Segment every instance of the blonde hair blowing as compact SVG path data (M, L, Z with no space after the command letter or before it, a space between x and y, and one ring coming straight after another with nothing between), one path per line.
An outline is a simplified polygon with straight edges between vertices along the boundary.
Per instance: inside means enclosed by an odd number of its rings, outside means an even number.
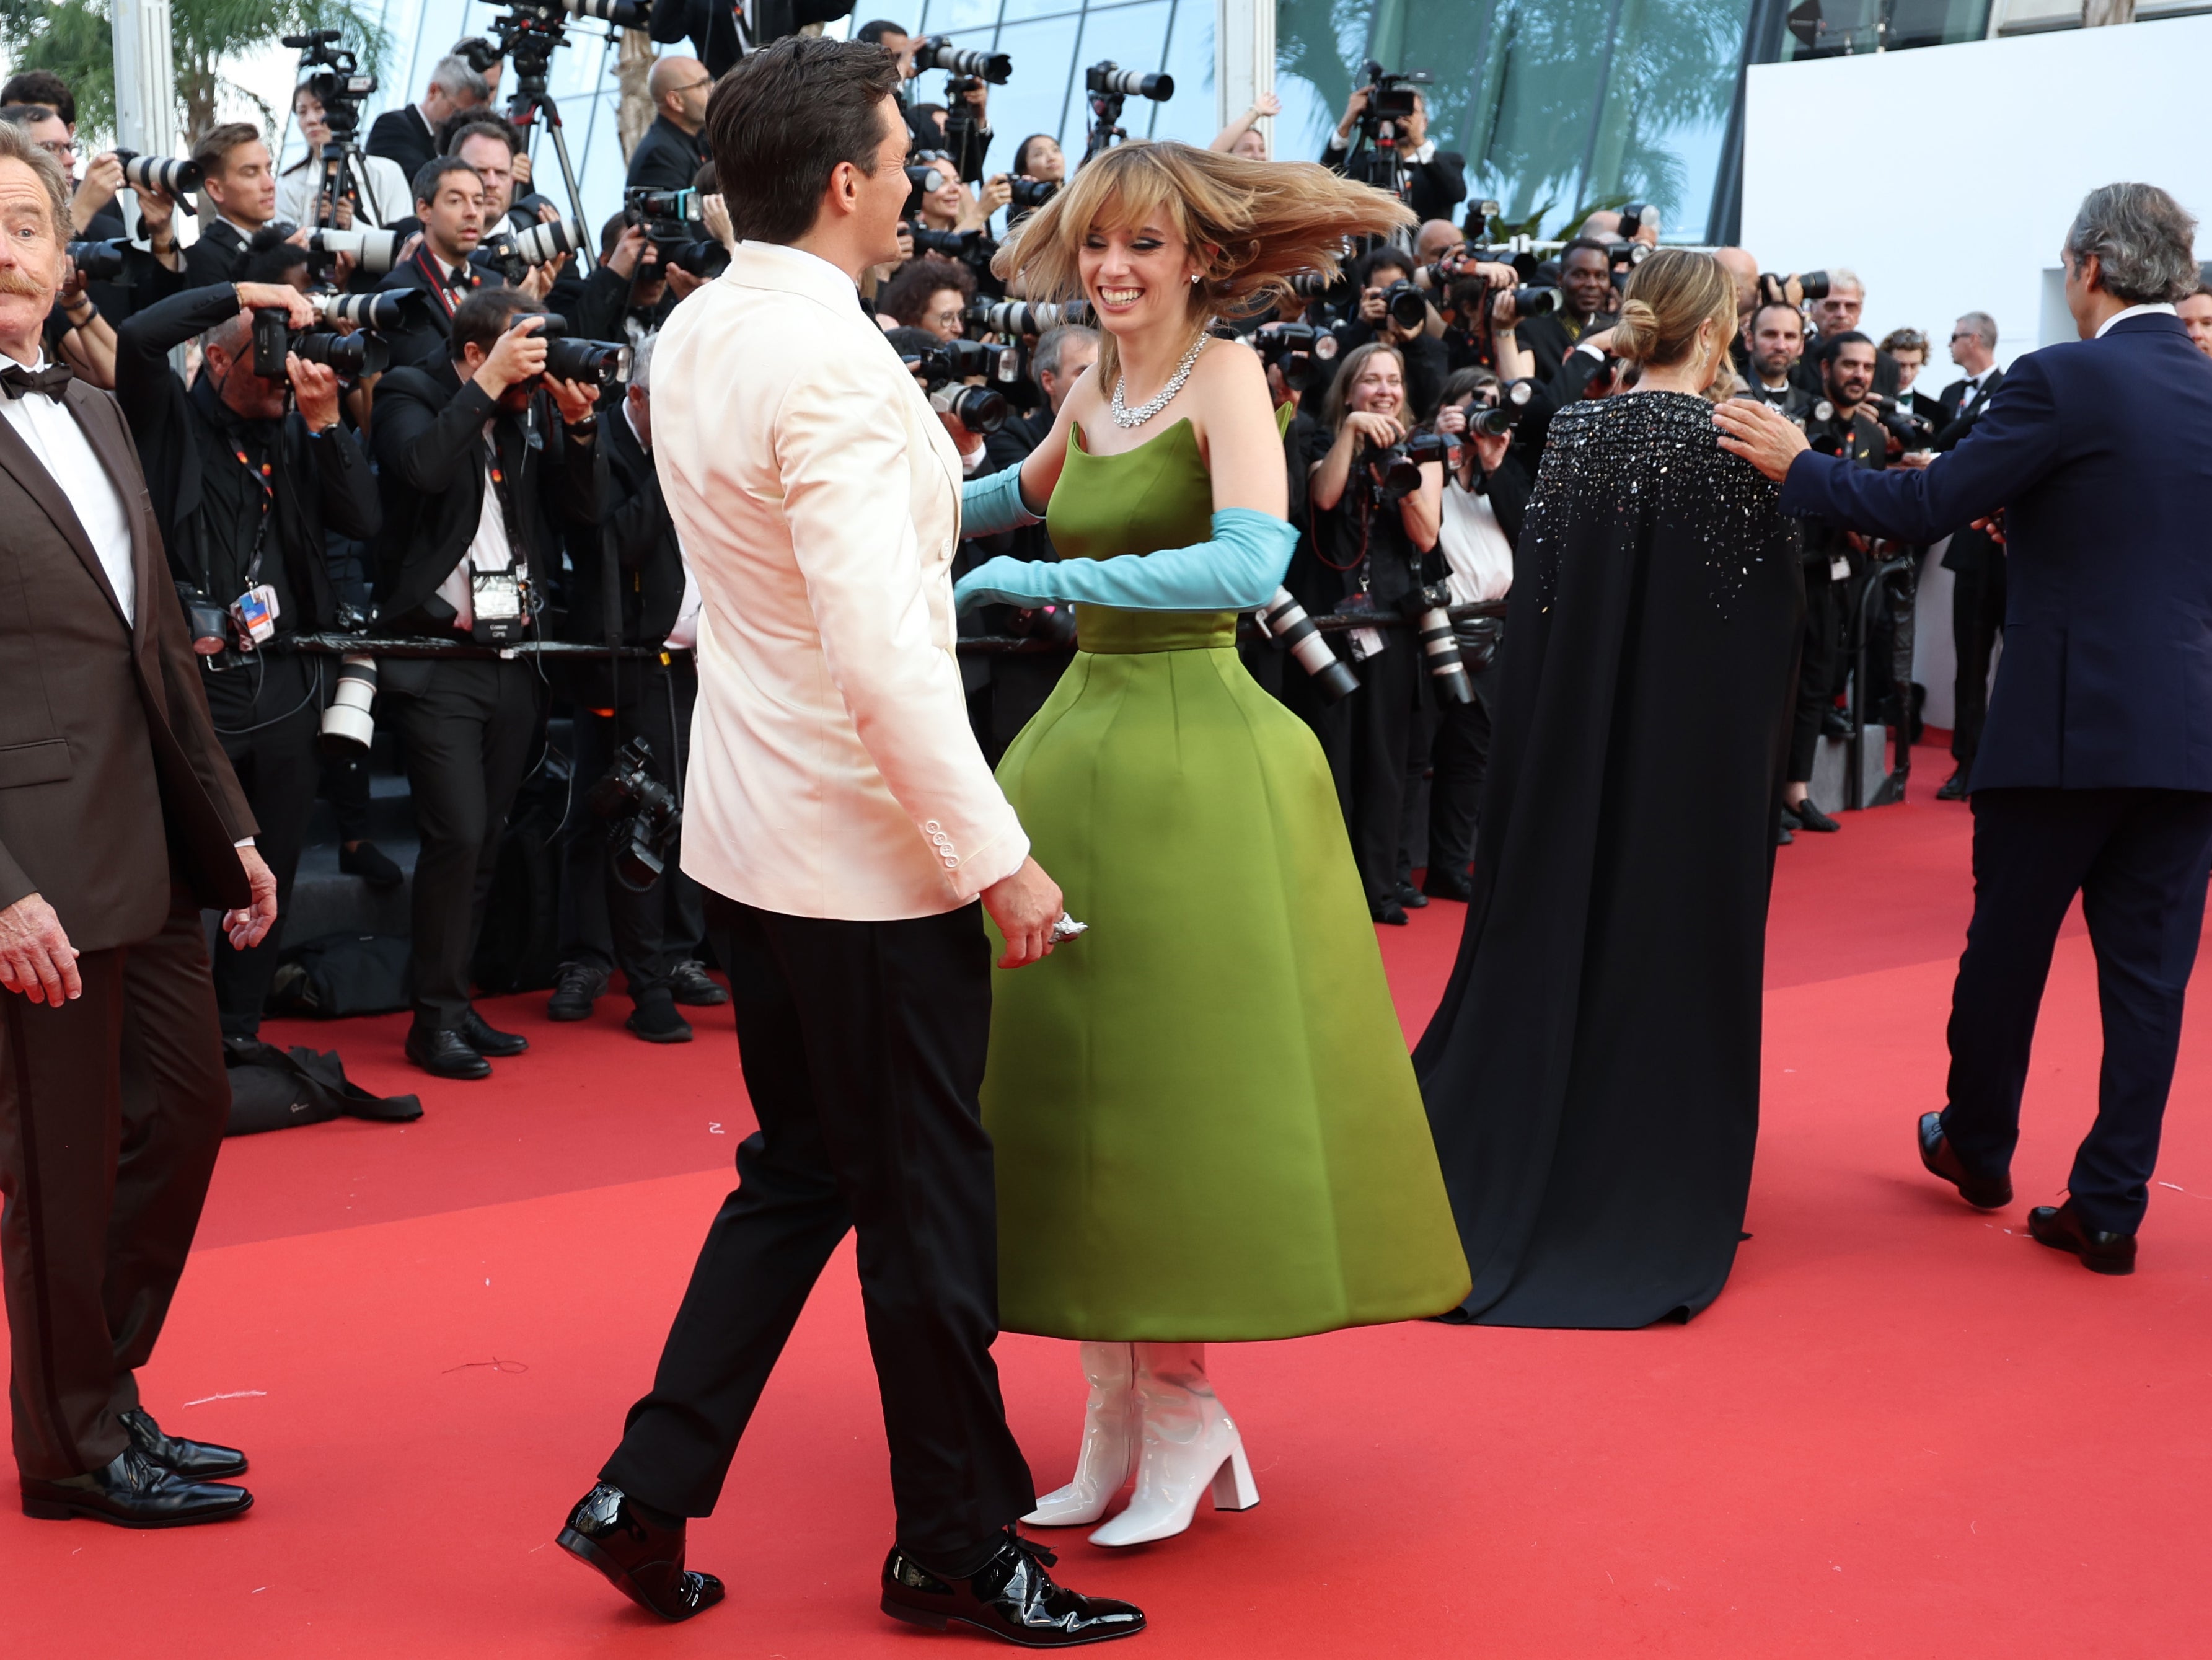
M1096 228L1154 222L1170 226L1205 264L1200 280L1191 285L1188 324L1194 338L1211 315L1247 315L1289 291L1291 277L1310 271L1336 277L1346 238L1384 235L1415 222L1410 209L1378 190L1347 179L1316 163L1263 161L1172 142L1138 142L1120 145L1083 164L1050 201L1013 228L992 265L1002 280L1020 273L1030 300L1064 301L1083 298L1078 258L1085 239ZM1119 373L1115 337L1102 331L1097 384L1109 383Z
M1711 321L1717 342L1725 343L1735 331L1737 313L1734 283L1725 268L1710 254L1676 248L1661 248L1636 266L1627 283L1613 343L1618 355L1649 367L1669 367L1684 362L1695 348L1698 325Z

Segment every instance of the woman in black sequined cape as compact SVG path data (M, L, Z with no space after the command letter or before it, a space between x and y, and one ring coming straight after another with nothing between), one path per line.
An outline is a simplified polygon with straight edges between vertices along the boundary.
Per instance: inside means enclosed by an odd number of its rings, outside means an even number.
M1741 1232L1756 1138L1764 935L1803 598L1794 532L1777 511L1778 489L1717 446L1709 404L1685 393L1650 391L1571 405L1555 417L1519 549L1505 633L1499 720L1480 809L1474 896L1451 982L1413 1057L1474 1285L1458 1317L1499 1326L1626 1329L1702 1310L1726 1283Z

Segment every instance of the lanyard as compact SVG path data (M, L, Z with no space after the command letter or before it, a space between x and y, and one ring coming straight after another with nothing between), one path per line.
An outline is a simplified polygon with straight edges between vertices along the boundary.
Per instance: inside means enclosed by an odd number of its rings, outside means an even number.
M246 575L246 583L249 588L258 584L262 564L269 521L275 507L271 465L267 460L257 465L249 457L242 444L234 441L231 447L234 457L262 493L262 508Z
M428 257L424 247L418 246L412 257L418 269L428 278L431 290L449 319L456 308L446 275L437 262Z

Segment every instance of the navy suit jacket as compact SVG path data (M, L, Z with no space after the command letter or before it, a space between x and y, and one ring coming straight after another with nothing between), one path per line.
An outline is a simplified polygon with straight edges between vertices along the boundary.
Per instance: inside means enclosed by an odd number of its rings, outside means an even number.
M1969 775L1972 787L2149 787L2212 792L2212 362L2194 347L2178 318L2153 313L2118 321L2102 338L2045 347L2014 362L1969 435L1923 471L1869 471L1814 453L1799 456L1786 477L1780 502L1784 514L1822 515L1863 531L1923 546L2000 509L2005 510L2008 593L2003 651L1980 748Z

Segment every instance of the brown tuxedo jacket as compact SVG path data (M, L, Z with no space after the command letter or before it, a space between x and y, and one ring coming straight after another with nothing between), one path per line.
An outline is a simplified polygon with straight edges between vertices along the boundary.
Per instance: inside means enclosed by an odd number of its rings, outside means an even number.
M0 420L0 908L37 891L52 906L77 950L99 951L151 938L162 928L176 879L186 883L204 906L233 908L250 903L250 891L234 844L258 829L216 734L134 447L120 410L109 394L72 380L64 400L120 494L131 527L136 627L126 622L90 540L61 488L8 423Z

